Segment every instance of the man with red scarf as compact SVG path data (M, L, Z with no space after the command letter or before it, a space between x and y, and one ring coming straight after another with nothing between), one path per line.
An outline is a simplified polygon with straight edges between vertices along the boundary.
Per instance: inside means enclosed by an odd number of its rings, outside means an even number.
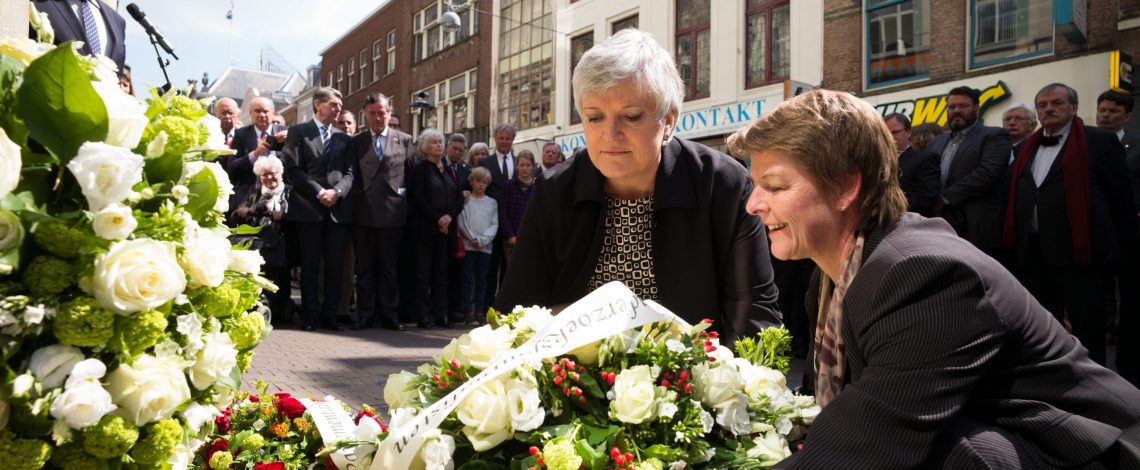
M1137 223L1123 147L1113 133L1096 127L1087 127L1077 115L1077 92L1065 84L1055 83L1043 87L1034 99L1042 127L1024 140L1014 162L1003 230L1003 242L1014 249L1014 272L1037 300L1061 321L1067 312L1072 332L1089 351L1090 358L1105 364L1105 320L1097 283L1103 279L1102 273L1120 261L1121 243L1127 233L1136 233Z

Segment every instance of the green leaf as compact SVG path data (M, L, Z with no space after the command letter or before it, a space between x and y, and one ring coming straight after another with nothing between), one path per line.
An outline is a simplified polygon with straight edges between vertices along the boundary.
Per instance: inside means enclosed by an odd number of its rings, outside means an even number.
M28 132L22 121L16 116L16 91L19 85L20 76L24 71L25 67L22 62L8 56L0 55L0 127L3 127L10 140L23 149L22 156L26 165L30 151L26 145Z
M88 74L80 64L80 60L67 42L30 63L25 73L24 80L17 93L16 113L26 124L31 137L45 147L64 164L74 157L82 144L89 141L102 142L108 134L108 116L103 102L92 85Z
M219 192L217 183L212 171L207 169L203 169L189 179L186 185L190 193L189 199L185 207L188 213L196 220L202 220L213 207L219 196Z
M183 160L180 155L165 155L160 157L146 160L144 164L144 170L147 181L151 184L156 184L166 182L176 182L181 176Z
M603 444L620 431L622 427L615 425L611 425L603 427L587 422L583 421L582 427L586 432L585 440L591 445L596 445Z
M235 365L231 370L229 374L220 378L218 381L219 384L230 387L234 390L239 390L241 383L241 372L239 367Z
M259 233L263 227L258 226L256 227L245 224L242 224L235 228L231 229L231 234L236 235L253 235Z
M577 454L583 458L583 463L587 469L600 469L605 468L608 463L608 457L605 452L604 445L593 446L584 439L580 439L575 442L575 449Z

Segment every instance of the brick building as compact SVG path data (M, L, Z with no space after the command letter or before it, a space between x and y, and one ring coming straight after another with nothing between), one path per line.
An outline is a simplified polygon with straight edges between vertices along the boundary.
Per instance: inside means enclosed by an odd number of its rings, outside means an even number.
M958 85L968 85L983 90L983 117L989 125L1000 125L1000 115L1012 102L1032 103L1035 93L1047 83L1062 82L1074 87L1080 96L1079 115L1088 122L1095 122L1095 97L1111 86L1136 93L1131 86L1131 57L1140 57L1140 0L1122 0L1111 2L1088 2L1080 0L972 0L951 2L928 0L824 0L824 62L822 87L854 92L876 105L882 113L899 112L910 115L915 123L930 122L945 124L945 92ZM1129 123L1129 130L1140 128L1140 118Z

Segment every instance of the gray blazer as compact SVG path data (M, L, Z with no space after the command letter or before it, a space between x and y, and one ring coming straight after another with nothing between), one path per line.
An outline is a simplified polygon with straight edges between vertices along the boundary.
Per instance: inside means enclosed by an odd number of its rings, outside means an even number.
M1006 202L1000 182L1007 174L1011 149L1011 139L1008 131L999 127L989 127L978 124L968 133L957 149L948 171L948 175L940 195L947 205L960 210L965 220L963 225L953 226L959 235L981 248L995 248L1001 246L1003 215ZM934 152L941 158L951 136L947 133L937 137L925 148Z
M358 172L352 187L353 213L353 225L372 228L401 227L406 224L408 211L407 186L413 162L411 136L396 129L389 129L385 142L383 159L377 159L371 132L367 130L353 137L351 154L356 161Z
M847 384L815 420L802 450L776 468L831 469L865 469L944 468L946 455L940 453L947 429L966 421L981 429L1014 436L1034 464L1023 463L1011 468L1082 467L1111 449L1121 468L1140 468L1140 392L1117 375L1090 360L1086 350L1000 264L954 234L944 220L906 213L896 226L875 229L865 238L863 265L844 297L842 333L846 346ZM818 269L808 292L808 311L818 306ZM998 452L1000 458L1018 458Z

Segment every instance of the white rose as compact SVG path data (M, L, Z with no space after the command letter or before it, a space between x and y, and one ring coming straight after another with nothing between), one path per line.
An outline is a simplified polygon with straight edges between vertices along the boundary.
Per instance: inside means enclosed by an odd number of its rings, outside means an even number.
M62 386L65 379L75 365L84 359L83 353L77 348L69 345L55 344L38 349L32 354L29 364L29 368L38 381L48 390Z
M715 359L715 362L722 363L726 363L732 361L734 358L732 351L719 343L719 338L714 338L710 340L714 349L710 352L707 353L707 356Z
M221 378L229 374L236 365L237 351L229 335L222 332L212 332L204 335L205 346L199 351L189 371L192 385L199 390L204 390Z
M409 371L401 371L397 373L389 375L384 387L383 394L384 399L390 409L396 409L404 407L411 399L415 397L415 391L407 388L408 383L417 376Z
M804 424L809 425L811 424L821 411L822 409L818 404L814 404L801 409L800 408L799 415Z
M752 439L756 445L747 450L746 457L765 460L779 461L789 457L791 453L787 443L779 433L773 431L769 431Z
M716 421L721 427L731 432L735 435L745 435L750 433L752 429L749 413L747 409L747 397L742 393L737 393L733 399L721 403L716 409L717 412Z
M39 57L55 48L50 39L45 44L26 37L17 37L9 36L0 38L0 53L17 60L26 66ZM46 28L51 31L50 22L48 22ZM29 3L30 9L35 7Z
M91 288L95 297L102 306L123 315L161 306L181 293L186 288L186 277L176 260L175 249L172 244L151 239L138 239L113 243L107 252L98 256L94 268L94 277Z
M510 414L507 400L505 400L506 392L503 382L499 380L493 380L474 390L464 398L457 408L457 416L464 425L463 432L471 442L474 449L479 452L493 448L507 439L511 436L510 421Z
M181 265L190 276L192 287L202 286L215 287L221 285L225 278L225 272L230 262L231 245L228 239L213 236L208 232L200 231L199 235L184 241L184 252L181 258Z
M515 311L521 310L524 314L515 324L515 329L529 329L534 332L542 331L553 319L549 309L535 306L528 308L516 307Z
M168 134L164 131L159 131L159 133L154 136L150 143L148 143L144 157L147 159L152 159L160 157L165 154L165 147L168 141Z
M420 456L425 464L425 470L450 470L454 468L453 454L456 448L453 436L441 434L437 438L427 441L422 448L420 452Z
M417 415L416 409L412 408L390 408L389 432L392 433L406 424L414 421Z
M229 253L229 258L228 269L239 273L248 274L257 274L261 272L261 267L265 260L258 251L254 250L232 249Z
M179 182L181 184L185 184L194 176L203 170L210 170L214 177L217 185L219 196L214 205L214 210L224 212L228 210L229 198L234 192L233 187L229 179L228 174L217 162L211 162L194 161L184 163L182 176Z
M129 149L136 148L149 122L145 114L146 106L136 98L124 92L120 87L117 80L93 82L92 85L104 103L108 118L108 134L105 140L107 144Z
M110 204L120 202L128 197L134 185L142 181L143 159L129 150L103 143L87 142L80 147L76 156L67 165L79 184L83 194L87 199L90 211L98 211Z
M458 347L458 352L474 366L481 369L488 367L492 359L501 352L511 350L511 329L505 326L495 329L488 324L474 329L467 334L466 342L461 336Z
M132 210L128 207L119 203L115 203L107 206L95 214L93 221L93 231L100 237L109 240L113 240L125 238L133 232L138 225L137 221L133 216Z
M625 423L638 424L653 418L656 410L654 378L648 366L640 365L621 371L617 376L613 386L614 398L610 405L611 416Z
M9 138L5 130L0 127L0 200L14 190L18 184L20 178L22 165L21 148Z
M22 240L24 232L23 227L18 217L14 214L8 211L0 209L0 253L19 246ZM0 194L0 198L4 197Z
M374 419L367 417L362 417L357 424L353 432L353 436L352 440L356 441L373 442L381 431L380 424Z
M180 414L184 419L192 435L196 435L205 424L213 421L215 417L220 416L221 412L214 405L204 405L197 402L193 402L184 409Z
M50 414L57 419L66 421L68 426L76 430L80 430L97 422L105 415L115 410L116 406L112 402L112 397L100 384L97 380L85 380L75 384L70 384L61 395L54 400L50 408Z
M514 431L531 431L541 425L545 418L545 414L537 388L521 380L513 379L507 385L507 399L509 406L511 426Z
M716 367L711 367L707 364L700 364L693 368L693 382L698 396L705 405L711 407L717 407L726 402L735 398L737 394L741 392L741 379L735 367L726 363L720 363Z
M747 366L741 364L739 368L741 373L745 391L750 397L762 395L769 396L773 396L787 389L786 384L786 377L780 371L765 367L754 366L746 360L738 359L735 361L744 361Z
M159 359L150 355L143 355L131 364L122 364L108 376L108 390L119 408L118 414L138 427L148 423L170 417L176 408L190 399L190 392L183 369L184 365L173 358Z
M465 333L458 338L454 338L441 350L439 355L435 358L448 362L454 359L458 360L461 362L468 362L459 351L460 340L466 341L468 340L463 337L470 336Z

